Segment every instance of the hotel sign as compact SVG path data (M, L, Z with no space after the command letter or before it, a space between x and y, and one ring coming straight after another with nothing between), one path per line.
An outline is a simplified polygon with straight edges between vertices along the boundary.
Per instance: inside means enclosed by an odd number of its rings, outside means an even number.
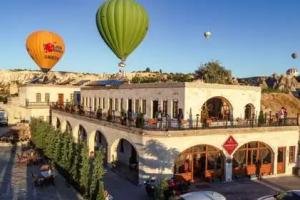
M229 155L231 155L234 150L235 150L238 145L238 144L235 139L231 136L225 141L225 143L223 145L224 149L226 150Z

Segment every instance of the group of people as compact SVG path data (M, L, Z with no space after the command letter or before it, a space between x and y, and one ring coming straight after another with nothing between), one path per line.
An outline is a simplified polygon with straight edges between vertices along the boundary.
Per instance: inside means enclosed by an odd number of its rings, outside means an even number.
M155 115L156 121L157 119L157 123L160 129L162 125L163 117L165 117L167 122L169 119L169 115L166 113L162 111L161 112L161 108L159 108ZM178 127L180 128L182 124L184 117L182 109L180 109L182 108L178 109L178 112L176 118L178 123Z

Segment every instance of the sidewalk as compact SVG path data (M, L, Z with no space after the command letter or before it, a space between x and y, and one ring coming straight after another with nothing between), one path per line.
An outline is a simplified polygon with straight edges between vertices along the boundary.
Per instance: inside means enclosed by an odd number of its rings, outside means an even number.
M27 166L16 163L16 154L20 152L19 147L15 146L5 146L0 144L0 199L7 200L11 199L22 200L82 200L81 196L70 186L66 185L64 178L60 175L57 176L55 180L55 186L37 187L36 188L33 184L31 173L37 170L37 166Z

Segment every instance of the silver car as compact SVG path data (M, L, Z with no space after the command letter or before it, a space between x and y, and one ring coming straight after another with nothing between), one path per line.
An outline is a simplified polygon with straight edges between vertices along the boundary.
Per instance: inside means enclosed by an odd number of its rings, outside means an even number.
M258 200L300 200L300 190L289 190L291 191L287 191L279 193L275 195L269 195L258 198Z
M195 192L192 192L184 194L179 197L181 197L180 200L226 200L226 199L222 194L212 191L199 191Z

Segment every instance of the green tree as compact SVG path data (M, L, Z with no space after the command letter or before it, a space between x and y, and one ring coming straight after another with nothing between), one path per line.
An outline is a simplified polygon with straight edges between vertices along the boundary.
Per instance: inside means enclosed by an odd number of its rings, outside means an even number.
M155 185L154 194L154 200L165 200L165 192L168 188L168 184L166 180L167 179L163 179L159 181L157 185Z
M90 198L93 200L99 195L102 195L97 193L99 193L103 192L101 189L101 185L103 185L103 176L105 172L104 168L103 167L103 161L104 155L103 157L103 152L102 150L100 151L96 151L95 153L95 157L92 164L92 176L90 187Z
M59 163L61 167L65 168L63 169L68 169L69 159L68 157L69 153L69 143L68 136L65 132L63 135L62 133L61 144L62 146L60 163Z
M150 68L148 66L145 70L145 72L151 72Z
M205 83L212 83L227 84L231 84L232 82L232 77L231 72L230 70L226 70L218 61L212 61L210 62L209 62L200 66L198 70L195 71L194 75L196 79L200 79L204 80Z
M82 158L80 170L80 184L83 191L85 197L88 197L89 190L88 189L90 182L90 160L88 154L88 147L84 142L83 144L83 148L81 150L81 158Z
M70 170L71 173L74 181L78 183L80 179L80 172L79 170L81 166L80 164L81 162L81 145L77 144L75 146L75 152L73 156L73 163Z

